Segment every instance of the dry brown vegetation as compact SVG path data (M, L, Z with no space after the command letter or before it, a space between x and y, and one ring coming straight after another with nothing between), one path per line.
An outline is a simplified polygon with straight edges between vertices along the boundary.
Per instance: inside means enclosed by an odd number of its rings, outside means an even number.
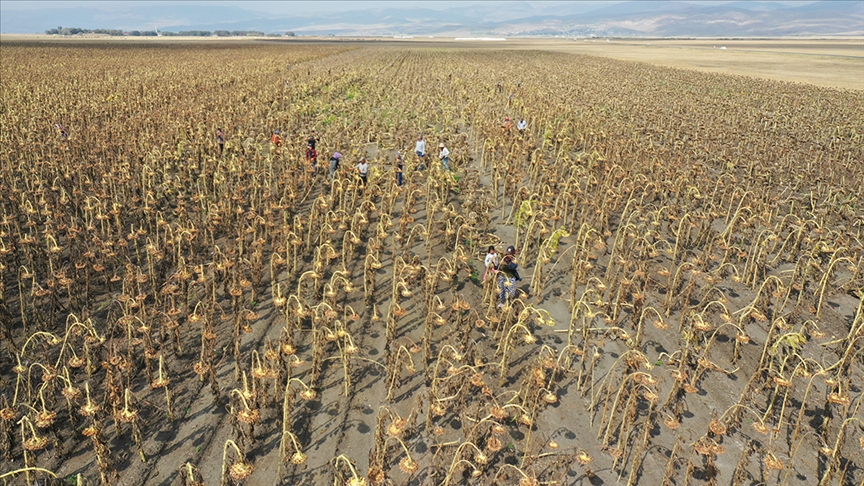
M864 423L861 419L864 327L863 93L704 73L615 60L546 52L303 45L32 46L6 42L0 48L0 219L0 478L11 484L261 484L416 485L497 484L860 484L864 476ZM494 282L479 282L485 245L517 245L522 275L518 298L499 310ZM303 139L313 127L319 134L320 166L334 150L346 154L342 170L332 184L303 165ZM419 133L449 146L455 171L447 174L433 159L427 171L414 171L413 141ZM373 163L365 189L348 169L362 155ZM406 153L406 185L395 186L394 151ZM527 134L503 132L502 117L527 118ZM226 129L226 154L218 155L215 127ZM282 129L285 143L278 149L268 143L272 129ZM57 122L68 128L68 140L51 128Z

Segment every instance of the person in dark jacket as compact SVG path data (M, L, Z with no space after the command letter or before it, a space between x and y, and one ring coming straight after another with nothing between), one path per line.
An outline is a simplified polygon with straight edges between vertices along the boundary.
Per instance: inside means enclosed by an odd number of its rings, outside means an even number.
M329 168L330 181L334 180L337 169L338 170L340 163L341 155L339 152L335 152L331 158Z
M523 280L517 271L518 265L515 260L516 250L512 245L507 248L504 256L498 266L498 286L500 290L499 295L499 302L498 307L503 307L506 303L509 296L510 301L515 298L517 294L516 282Z
M397 186L403 186L403 176L404 162L401 154L397 152L396 159L396 180Z

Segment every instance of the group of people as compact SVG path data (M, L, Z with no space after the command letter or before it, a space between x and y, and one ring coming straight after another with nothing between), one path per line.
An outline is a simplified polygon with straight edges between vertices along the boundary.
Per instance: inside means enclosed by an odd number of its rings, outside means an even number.
M527 127L527 122L524 118L520 118L520 119L516 125L516 127L520 134L524 134ZM502 127L505 133L509 133L512 131L513 125L509 117L505 117Z
M419 160L417 170L425 170L426 142L421 134L416 141L414 150ZM452 171L449 165L450 159L449 160L450 152L442 141L439 145L439 159L442 163L442 167L447 171Z
M517 295L518 291L516 283L522 280L518 272L518 265L516 261L516 248L512 245L507 247L504 255L500 258L494 246L489 246L485 261L486 271L483 278L484 283L491 274L496 277L499 291L498 296L498 307L504 307L508 299L513 300ZM316 130L312 130L306 141L306 147L305 158L311 174L316 176L318 171L317 162L318 154L316 148L318 141ZM415 144L414 152L418 159L418 164L414 170L425 170L426 146L426 140L420 134ZM365 157L361 157L355 167L356 172L362 186L366 186L368 182L369 165ZM342 154L336 150L332 155L329 161L329 177L332 182L341 164ZM404 160L401 153L397 151L396 158L396 186L402 186L404 182ZM444 170L451 171L449 163L450 152L444 143L439 143L439 159ZM217 127L216 136L221 156L224 150L225 136L222 127ZM281 132L276 129L271 137L271 144L278 149L282 144ZM527 122L521 118L516 128L522 132L527 128ZM503 127L509 132L512 125L508 116ZM59 128L65 139L65 129Z
M313 176L318 174L317 160L318 162L318 155L316 147L318 140L316 131L312 130L306 141L305 159L310 171ZM414 170L425 170L426 148L426 142L421 134L416 141L414 151L418 159L418 163ZM355 168L363 186L367 185L368 179L369 165L365 158L361 158ZM439 152L438 156L444 170L451 171L450 162L450 152L444 143L439 143ZM332 155L329 161L329 176L332 181L341 164L342 154L336 150ZM396 180L397 186L402 186L404 182L404 160L402 154L397 151L396 158ZM280 148L282 144L282 138L279 130L274 130L270 141L273 147ZM216 133L217 142L219 146L220 156L224 151L225 136L220 126Z

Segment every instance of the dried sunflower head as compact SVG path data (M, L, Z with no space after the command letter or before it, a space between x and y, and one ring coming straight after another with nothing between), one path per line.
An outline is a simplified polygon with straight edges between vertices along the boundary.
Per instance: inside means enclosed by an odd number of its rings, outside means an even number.
M387 429L389 435L394 436L399 436L404 432L408 425L408 421L406 419L397 416L390 424Z
M237 418L240 422L249 424L253 424L257 423L260 418L260 414L258 410L253 410L242 410L237 413Z
M22 445L25 450L30 451L36 451L44 449L48 443L48 438L46 437L34 436L24 441Z
M201 375L206 374L209 370L209 366L203 362L202 361L198 361L193 365L193 369L196 374Z
M36 426L39 428L46 428L52 425L53 422L56 417L57 413L53 411L43 411L38 413L37 413L34 421Z
M676 429L680 426L680 422L673 417L669 416L667 416L663 421L666 426L671 430L675 430Z
M138 415L136 411L128 409L124 409L117 413L117 419L122 422L126 422L128 423L132 422L136 419Z
M79 411L81 415L89 417L95 415L102 408L98 405L91 402L81 407Z
M764 459L764 464L767 470L781 470L785 469L785 464L776 457L773 453L769 452L767 456Z
M576 458L579 463L584 466L585 466L593 462L593 458L585 451L584 450L580 450Z
M506 409L497 405L493 405L490 410L490 414L497 420L501 420L506 419L509 415Z
M709 430L716 435L724 435L727 431L726 425L719 421L715 419L710 422L709 426Z
M375 466L371 466L367 474L367 477L371 484L378 486L384 483L386 476L384 471L379 467Z
M165 377L161 377L154 380L150 385L152 389L157 389L162 388L166 386L170 383L170 378Z
M254 470L254 465L242 461L232 464L229 469L229 475L231 479L237 482L244 480L249 477Z
M399 467L404 473L408 474L412 474L419 469L419 464L410 457L406 457L399 461Z
M17 412L14 408L10 407L6 407L0 410L0 419L7 421L14 420L17 416Z
M299 451L297 451L292 455L290 461L291 459L292 464L299 465L301 465L305 463L307 459L307 455Z
M476 373L474 374L473 374L470 380L471 384L475 386L480 387L484 386L485 382L484 383L483 375L480 373Z
M756 422L753 424L753 428L758 432L764 435L768 433L769 429L769 427L765 424L761 422Z
M442 416L446 413L447 409L447 407L443 404L439 402L434 402L430 407L433 414L433 415L438 416Z
M832 392L827 397L828 401L832 403L845 406L850 404L850 398L847 394L845 396L841 394L836 392Z

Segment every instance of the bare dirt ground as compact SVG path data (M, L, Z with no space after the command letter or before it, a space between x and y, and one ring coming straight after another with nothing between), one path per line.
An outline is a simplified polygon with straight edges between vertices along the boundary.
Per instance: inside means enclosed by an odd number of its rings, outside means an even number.
M860 90L864 89L864 40L728 40L650 40L642 41L597 39L593 40L575 40L570 46L548 45L547 49L650 63L658 65L717 73L732 74L784 81L814 84L818 86Z

